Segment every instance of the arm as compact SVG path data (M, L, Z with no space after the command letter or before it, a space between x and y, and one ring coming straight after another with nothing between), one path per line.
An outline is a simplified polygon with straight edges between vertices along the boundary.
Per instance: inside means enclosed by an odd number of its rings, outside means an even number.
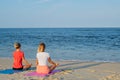
M26 60L24 56L23 55L22 60L25 65L30 65L27 60Z
M49 56L48 61L49 63L55 65L55 66L58 65L58 64L52 61L50 57Z
M38 59L36 59L36 67L38 64Z

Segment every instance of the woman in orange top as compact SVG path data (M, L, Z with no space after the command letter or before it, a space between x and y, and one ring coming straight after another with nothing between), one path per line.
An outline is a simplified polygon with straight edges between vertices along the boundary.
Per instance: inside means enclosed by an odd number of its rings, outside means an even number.
M15 70L19 70L26 69L30 68L32 64L29 64L27 60L26 60L24 56L24 52L22 51L21 51L20 47L21 49L21 44L16 42L14 45L15 50L16 49L13 53L13 61L14 59L13 66L14 71ZM23 67L22 61L25 65Z

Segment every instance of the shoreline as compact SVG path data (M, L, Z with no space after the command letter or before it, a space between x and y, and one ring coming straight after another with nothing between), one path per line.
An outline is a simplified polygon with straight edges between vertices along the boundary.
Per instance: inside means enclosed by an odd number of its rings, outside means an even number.
M120 63L119 61L104 61L100 60L102 61L98 60L61 60L63 59L59 60L51 59L54 61L71 61L84 62L97 62L110 63ZM11 59L13 58L7 57L0 57L0 59ZM25 58L28 60L37 60L35 59Z
M7 74L0 74L0 79L5 80L120 80L120 62L113 62L115 63L107 62L89 62L73 61L54 61L57 62L60 64L56 69L61 70L63 71L56 73L53 75L51 75L47 77L42 78L40 77L36 77L32 76L34 77L25 76L25 74L30 72L35 71L35 60L32 60L28 59L29 62L32 63L32 66L30 70L24 71L19 73L9 74L5 75ZM0 70L9 69L11 68L12 64L12 59L6 59L0 58Z

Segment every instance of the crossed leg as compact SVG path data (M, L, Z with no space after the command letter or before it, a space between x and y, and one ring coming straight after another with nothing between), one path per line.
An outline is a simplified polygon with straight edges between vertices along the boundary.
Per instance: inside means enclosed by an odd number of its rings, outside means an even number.
M51 65L49 68L50 72L51 72L60 64L54 64L56 65Z

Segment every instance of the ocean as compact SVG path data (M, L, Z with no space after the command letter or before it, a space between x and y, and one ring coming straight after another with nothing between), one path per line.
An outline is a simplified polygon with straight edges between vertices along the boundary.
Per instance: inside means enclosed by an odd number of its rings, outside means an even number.
M50 53L51 58L55 60L73 60L84 61L88 61L113 62L120 62L120 28L0 28L0 57L3 58L12 58L12 54L15 49L13 48L14 42L20 42L22 46L22 48L20 48L24 51L26 59L36 59L36 55L38 46L40 42L44 42L46 45L46 52Z

